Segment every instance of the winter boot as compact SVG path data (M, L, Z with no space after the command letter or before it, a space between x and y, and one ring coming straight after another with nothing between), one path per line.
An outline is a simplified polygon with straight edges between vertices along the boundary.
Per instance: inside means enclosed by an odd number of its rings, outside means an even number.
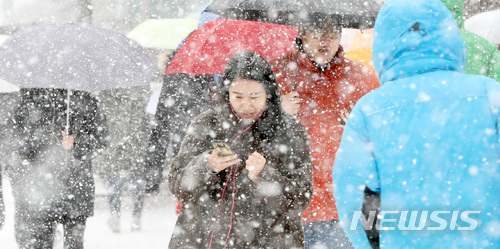
M116 233L120 233L120 216L116 214L111 214L111 216L108 220L108 225L112 232Z
M131 230L133 232L137 232L141 230L141 221L140 217L136 217L134 216L132 221Z

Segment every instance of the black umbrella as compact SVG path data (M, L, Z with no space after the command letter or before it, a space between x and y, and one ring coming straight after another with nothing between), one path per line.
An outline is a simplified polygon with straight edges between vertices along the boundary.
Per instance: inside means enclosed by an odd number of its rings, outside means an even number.
M341 22L342 27L362 29L373 27L377 15L380 9L380 5L374 0L216 0L206 8L206 12L210 12L227 18L276 23L293 26L300 26L308 22L308 20L314 16L323 15L328 15L332 16Z

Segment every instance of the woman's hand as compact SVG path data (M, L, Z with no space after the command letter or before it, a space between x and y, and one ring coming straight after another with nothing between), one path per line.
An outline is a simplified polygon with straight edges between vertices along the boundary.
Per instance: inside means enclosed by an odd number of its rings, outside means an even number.
M281 96L281 105L284 111L285 110L288 114L292 115L296 115L298 112L302 102L302 100L299 95L298 91L293 91L285 95Z
M66 150L71 150L74 144L74 136L70 135L66 135L65 132L61 132L62 138L62 147Z
M259 153L258 152L254 152L254 153L250 155L248 159L246 161L246 168L248 171L248 178L254 182L257 183L260 181L261 173L264 167L267 160Z
M220 152L220 148L215 148L212 152L208 160L208 166L211 171L215 173L217 173L225 169L230 166L238 163L241 161L238 157L237 155L223 156L222 157L217 154Z

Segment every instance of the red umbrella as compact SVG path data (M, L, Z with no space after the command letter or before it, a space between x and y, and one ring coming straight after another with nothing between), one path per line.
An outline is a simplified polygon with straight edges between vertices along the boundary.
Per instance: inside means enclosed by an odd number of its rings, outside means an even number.
M165 74L184 73L192 75L211 74L222 74L227 61L235 54L242 51L251 51L259 54L268 60L276 58L294 50L293 42L298 34L297 28L283 25L242 20L222 19L218 19L204 25L192 33L186 40L183 45L179 50L168 67Z

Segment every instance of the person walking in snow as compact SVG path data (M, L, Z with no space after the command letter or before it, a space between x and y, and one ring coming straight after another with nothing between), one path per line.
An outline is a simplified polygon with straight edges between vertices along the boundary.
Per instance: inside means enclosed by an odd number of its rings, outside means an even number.
M92 159L98 151L102 150L106 144L105 139L107 132L105 118L99 110L97 100L91 94L80 91L72 91L70 103L71 111L67 114L67 90L32 88L34 89L20 89L21 97L20 103L14 112L13 131L16 141L16 152L8 164L8 171L11 181L15 203L15 233L18 244L21 249L42 248L52 248L56 223L63 224L64 234L64 249L83 249L84 234L87 218L93 215L94 209L94 182L92 166ZM64 131L67 124L67 115L69 115L69 134Z
M16 106L19 100L19 92L6 93L2 92L0 94L0 102L4 104L0 109L0 156L1 154L0 163L0 230L4 224L5 220L5 204L3 200L3 194L2 177L7 177L6 172L2 172L3 169L11 156L12 150L10 142L10 139L12 131L9 120L11 120L13 113L13 106Z
M221 79L223 86L221 103L217 108L204 112L193 120L182 143L180 151L173 160L168 182L170 190L184 205L176 224L170 243L168 248L221 248L225 245L232 248L304 248L304 237L300 215L309 204L312 194L311 161L307 133L299 121L281 110L279 90L272 69L267 61L256 53L244 52L234 56L228 63ZM221 140L227 144L232 155L223 156L219 147L213 149L212 141Z
M147 152L148 126L148 115L145 111L149 94L149 86L139 86L135 87L112 89L101 91L98 95L103 112L107 118L109 134L108 145L96 159L96 169L105 181L107 186L107 197L111 215L108 221L108 225L113 232L118 233L121 227L122 205L126 189L130 190L133 208L132 213L132 223L130 227L131 231L137 231L141 230L141 220L145 197L145 164L144 159Z
M3 197L2 177L2 168L0 164L0 229L2 229L5 221L5 207Z
M214 106L211 104L212 94L211 86L213 81L211 75L201 75L191 76L184 73L176 73L163 76L163 84L157 110L155 116L155 120L157 124L152 130L149 139L148 152L145 158L145 176L146 184L145 189L147 193L158 193L163 179L163 173L165 166L170 164L173 157L179 152L181 143L185 135L187 128L192 120L198 115Z
M500 51L497 50L496 46L490 43L489 41L482 37L466 30L464 26L465 19L463 15L464 7L464 0L441 0L452 13L460 30L461 35L465 42L467 53L467 60L464 72L470 74L484 75L492 78L500 82Z
M292 52L271 62L281 91L283 109L288 113L296 116L307 129L311 142L311 150L313 161L313 171L314 193L311 203L303 215L304 227L306 238L306 248L312 248L320 246L327 248L349 248L350 244L338 221L336 206L333 196L334 191L332 181L331 174L344 125L343 120L348 112L360 97L378 87L379 85L376 75L368 68L359 63L346 59L340 42L342 33L341 23L331 16L312 16L310 22L301 26L297 42L299 46L300 53L297 61L297 52Z
M440 0L388 0L380 11L375 24L375 36L373 45L374 65L383 86L366 95L359 100L352 111L344 131L333 173L336 200L340 219L350 240L356 248L371 248L363 227L355 217L356 212L361 212L366 188L379 193L381 200L381 219L374 225L380 231L380 248L500 248L500 237L498 231L500 212L500 164L499 144L500 98L500 84L488 77L464 73L467 51L459 29L451 13ZM415 211L419 217L419 223L410 225L413 219ZM392 213L385 217L382 212Z

